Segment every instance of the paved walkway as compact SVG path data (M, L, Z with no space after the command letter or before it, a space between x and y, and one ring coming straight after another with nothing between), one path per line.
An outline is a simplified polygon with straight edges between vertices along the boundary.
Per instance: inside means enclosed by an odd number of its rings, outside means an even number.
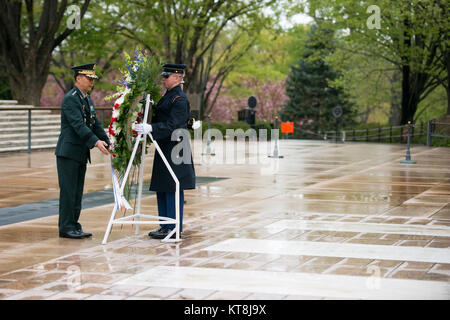
M113 204L103 204L83 210L80 221L84 230L94 233L92 238L80 240L58 238L56 215L0 226L0 299L370 299L450 299L450 148L412 147L412 158L417 161L417 165L401 165L405 152L403 145L361 144L335 144L324 142L281 140L280 152L284 159L269 159L264 148L248 151L248 162L221 161L223 154L216 146L216 156L211 164L197 152L194 158L197 176L229 178L203 184L186 193L183 241L177 244L165 244L146 235L154 226L140 226L140 232L136 236L133 226L114 226L107 245L101 245ZM58 198L55 158L52 152L34 152L30 155L21 153L0 156L0 209ZM93 164L88 167L85 192L96 192L111 188L108 158L94 151ZM155 195L147 195L142 202L143 211L154 214L157 209ZM146 159L146 178L149 179L152 157ZM245 150L240 144L237 152Z

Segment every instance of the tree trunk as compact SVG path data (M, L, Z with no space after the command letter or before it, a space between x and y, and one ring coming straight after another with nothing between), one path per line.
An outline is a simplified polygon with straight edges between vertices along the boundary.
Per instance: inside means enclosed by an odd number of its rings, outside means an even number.
M450 116L450 86L448 85L450 85L449 83L446 87L447 99L447 111L446 115L449 116ZM449 81L450 83L450 80Z
M35 9L32 1L26 1L26 11L22 7L22 1L0 1L0 22L3 26L0 30L0 51L3 62L8 68L8 72L13 98L21 104L26 104L39 106L42 90L46 82L53 50L73 32L74 28L68 26L60 34L58 30L67 7L67 1L63 1L58 5L58 1L46 0ZM80 22L88 7L90 0L84 0L79 16ZM39 27L34 25L36 11L40 12ZM25 20L29 29L25 30Z
M47 80L47 75L49 71L49 58L45 59L36 59L38 63L29 64L26 69L19 76L15 76L11 73L9 77L11 85L11 91L14 99L18 101L19 104L39 106L42 92ZM19 74L18 69L13 73ZM51 56L51 53L47 54Z
M415 73L411 72L409 65L404 65L402 68L402 90L401 113L401 117L400 124L402 125L407 124L410 120L413 124L415 112L417 111L418 105L420 101L420 97L424 90L425 83L429 77L425 74L419 73Z
M407 124L409 120L413 123L415 114L418 108L418 103L425 97L421 95L423 95L427 88L433 88L432 84L429 82L430 78L429 74L417 72L411 72L409 66L403 66L402 93L402 113L401 120L400 124Z
M418 93L419 92L411 90L408 85L408 89L403 89L402 96L402 106L401 119L400 124L407 124L410 120L412 124L414 120L414 115L417 110L419 102L419 98Z
M401 105L402 103L401 118L400 123L405 125L408 121L412 121L413 115L411 115L410 102L411 97L410 86L410 69L409 65L404 65L402 68L402 100Z
M47 79L41 76L36 77L32 77L28 76L23 78L18 81L11 79L10 80L13 98L18 101L19 104L27 105L40 106L40 100L43 88L45 85L45 80Z
M401 103L402 107L401 114L400 124L406 124L410 121L413 122L413 118L415 111L417 108L417 103L414 109L414 103L412 98L411 81L411 76L410 59L407 55L401 57L402 65L402 98ZM406 31L410 29L410 22L408 18L405 18L403 23L404 25L404 40L403 44L406 51L409 51L411 48L411 35Z
M391 101L390 112L389 123L392 125L398 125L400 124L401 116L401 100L402 96L401 91L398 84L401 82L400 75L399 71L394 71L391 81Z
M447 71L447 79L446 84L444 84L445 89L446 87L447 99L447 116L450 116L450 55L447 51L445 55L445 60Z

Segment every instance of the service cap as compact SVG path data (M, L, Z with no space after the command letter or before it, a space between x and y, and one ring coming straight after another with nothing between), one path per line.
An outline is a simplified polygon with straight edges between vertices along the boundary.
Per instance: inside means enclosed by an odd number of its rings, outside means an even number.
M186 64L179 64L167 63L163 65L163 70L161 74L160 75L164 77L167 77L174 73L183 75L186 68Z
M96 63L89 63L91 64L87 64L76 66L71 67L71 69L75 71L75 76L80 75L78 74L84 75L90 78L97 79L98 79L98 77L95 73Z

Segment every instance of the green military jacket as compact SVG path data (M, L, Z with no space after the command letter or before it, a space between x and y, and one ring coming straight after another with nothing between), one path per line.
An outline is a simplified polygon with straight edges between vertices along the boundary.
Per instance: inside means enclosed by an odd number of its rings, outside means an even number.
M109 146L110 142L106 133L98 119L94 110L93 103L89 95L85 98L80 90L76 86L68 92L63 99L61 107L61 132L56 146L55 155L72 159L83 163L90 162L90 151L95 145L98 140L104 140Z

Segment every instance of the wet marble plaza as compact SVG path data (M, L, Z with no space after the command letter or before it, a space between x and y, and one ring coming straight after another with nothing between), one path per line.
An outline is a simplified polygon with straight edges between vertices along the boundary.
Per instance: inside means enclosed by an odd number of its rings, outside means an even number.
M318 141L281 140L279 153L285 158L268 158L264 148L247 150L246 161L222 161L224 153L219 148L215 148L216 158L195 153L194 160L197 176L215 178L185 193L184 219L182 241L178 243L163 243L146 235L157 226L141 226L137 235L133 225L114 226L106 245L101 245L114 203L95 203L82 211L80 220L84 230L94 233L92 238L77 240L59 238L57 226L58 217L54 207L45 205L59 197L55 157L52 151L0 154L0 216L10 214L19 215L40 202L42 217L24 216L23 221L3 224L0 228L0 299L134 299L253 299L443 299L450 300L450 149L412 146L411 153L417 164L407 165L399 163L405 158L405 145L352 143L340 144ZM85 187L85 194L111 190L110 159L93 150L93 163L88 166ZM141 212L153 214L157 212L156 195L144 195ZM145 163L145 189L150 178L153 148Z

